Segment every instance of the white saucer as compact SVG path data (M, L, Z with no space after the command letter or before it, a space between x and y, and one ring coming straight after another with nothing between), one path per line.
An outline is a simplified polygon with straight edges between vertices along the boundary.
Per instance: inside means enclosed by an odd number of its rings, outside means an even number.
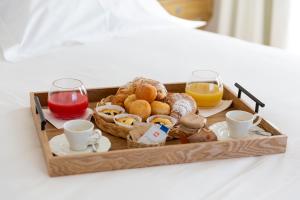
M224 140L233 139L232 137L231 139L229 132L226 121L221 121L223 122L219 122L212 124L213 125L209 126L209 129L213 131L216 135L219 141L220 140ZM260 137L271 136L271 133L269 133L265 131L261 128L257 126L255 126L249 130L249 133L247 138Z
M52 138L49 142L50 147L52 151L52 153L59 156L70 155L78 154L89 153L93 152L93 150L91 146L87 146L89 147L85 150L83 151L74 151L70 150L68 141L67 140L65 134L61 134ZM106 152L111 148L111 144L110 140L106 137L102 135L99 141L97 146L96 144L97 152Z

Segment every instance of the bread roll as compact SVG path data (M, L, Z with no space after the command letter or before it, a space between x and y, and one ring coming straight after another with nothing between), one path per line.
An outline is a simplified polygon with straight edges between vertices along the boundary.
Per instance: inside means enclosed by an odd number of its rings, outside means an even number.
M129 111L130 106L132 102L136 100L136 96L137 95L133 94L131 95L130 95L125 99L124 104L126 110Z
M155 87L157 91L157 95L156 99L159 100L164 100L168 93L166 88L163 84L158 81L154 80L141 77L140 77L133 79L133 84L136 88L139 85L144 84L146 83L151 85Z
M140 116L143 120L144 121L150 116L151 112L151 107L149 103L145 100L136 100L132 102L129 108L129 112L130 114L134 114Z
M136 94L136 98L139 99L145 100L151 103L151 102L155 100L157 96L157 91L155 87L149 84L145 83L146 84L142 84L138 86L137 87L135 93Z
M151 114L154 115L169 115L170 113L170 108L169 104L158 101L153 101L151 104Z

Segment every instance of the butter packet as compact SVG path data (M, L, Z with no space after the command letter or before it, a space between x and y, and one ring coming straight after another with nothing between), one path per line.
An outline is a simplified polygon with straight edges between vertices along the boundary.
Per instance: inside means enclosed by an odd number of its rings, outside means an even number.
M159 125L155 124L156 125L153 125L145 132L143 136L138 139L138 143L149 144L156 144L161 143L165 141L168 135L168 133L170 129L167 127L163 125Z

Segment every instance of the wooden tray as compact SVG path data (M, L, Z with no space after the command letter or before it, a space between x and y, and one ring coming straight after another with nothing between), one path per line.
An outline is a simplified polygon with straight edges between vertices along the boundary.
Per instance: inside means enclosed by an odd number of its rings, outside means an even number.
M93 172L145 167L193 162L209 160L234 158L252 156L257 156L271 154L284 153L286 149L287 137L265 120L260 123L260 127L273 134L269 137L264 137L240 139L235 139L224 141L218 141L202 143L180 144L179 140L175 140L167 141L165 146L157 147L128 149L126 140L104 133L111 141L112 147L109 152L99 153L90 153L78 155L56 156L52 154L48 141L55 136L63 133L63 130L58 130L49 123L44 120L43 113L40 107L46 107L48 92L32 92L30 95L31 109L33 118L37 132L43 151L48 170L49 176L59 176ZM253 113L255 112L239 98L236 97L225 85L223 99L233 99L232 106L227 110L208 118L208 125L225 120L225 114L228 110L237 109L244 110ZM118 88L100 88L88 90L89 105L92 109L100 99L109 95L115 94ZM185 83L176 83L172 84L165 84L169 92L184 92L185 87ZM239 88L239 95L243 92L256 101L256 111L258 111L258 106L265 106L252 95L237 84Z

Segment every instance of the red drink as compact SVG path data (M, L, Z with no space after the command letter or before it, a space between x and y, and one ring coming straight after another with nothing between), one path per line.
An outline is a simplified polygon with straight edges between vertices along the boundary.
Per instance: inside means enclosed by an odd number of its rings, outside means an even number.
M66 91L62 92L55 92L50 95L48 99L48 106L50 110L51 110L55 117L63 119L72 119L81 117L85 112L88 106L88 97L84 94L79 93L81 92L75 91Z

